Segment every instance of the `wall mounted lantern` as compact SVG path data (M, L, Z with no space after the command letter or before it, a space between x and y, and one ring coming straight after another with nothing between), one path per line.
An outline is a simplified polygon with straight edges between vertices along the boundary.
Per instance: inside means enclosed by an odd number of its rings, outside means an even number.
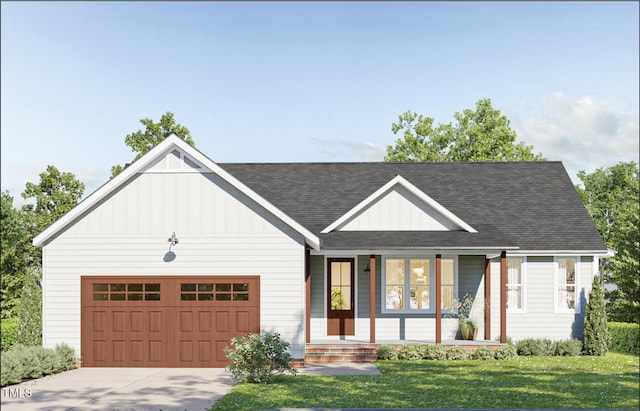
M171 243L172 246L174 246L179 243L179 241L175 234L175 232L173 232L171 236L167 241Z

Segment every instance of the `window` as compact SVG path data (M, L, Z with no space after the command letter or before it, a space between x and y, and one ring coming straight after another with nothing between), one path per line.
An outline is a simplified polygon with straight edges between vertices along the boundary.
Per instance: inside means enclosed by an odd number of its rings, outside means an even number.
M577 294L578 286L577 282L578 276L577 269L578 267L576 258L570 257L560 257L556 259L556 307L557 311L571 311L569 312L579 311L579 307L577 299Z
M523 281L524 283L523 268L524 267L522 258L507 258L507 310L523 310Z
M180 286L180 297L182 301L249 301L249 283L182 283Z
M145 284L139 283L113 283L109 284L105 283L95 283L92 285L93 291L93 301L160 301L160 283L149 283Z
M425 312L435 312L435 299L432 286L435 282L435 258L392 258L385 258L383 280L383 291L384 311ZM455 296L455 258L442 258L442 279L441 283L442 295L442 309L452 309Z

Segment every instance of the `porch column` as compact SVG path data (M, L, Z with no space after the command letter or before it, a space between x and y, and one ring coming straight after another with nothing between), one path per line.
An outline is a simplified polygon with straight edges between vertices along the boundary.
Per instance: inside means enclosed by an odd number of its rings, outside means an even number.
M309 248L305 249L305 292L306 296L305 301L305 340L308 345L310 342L310 310L311 306L310 302L311 298L311 293L310 258L310 251Z
M441 317L442 312L441 301L442 300L441 283L442 267L441 254L437 254L435 262L436 262L435 269L435 323L436 343L442 343L442 334L441 325L442 321Z
M376 336L375 328L376 318L375 314L376 302L375 292L376 262L376 255L370 255L370 260L369 264L370 270L369 280L370 282L369 294L370 304L370 343L375 343L375 334Z
M507 282L507 268L506 251L502 251L500 258L500 325L500 342L503 344L507 342L507 318L506 314Z
M489 258L485 258L485 281L484 285L485 315L485 325L484 323L485 331L485 340L490 341L491 339L491 261Z

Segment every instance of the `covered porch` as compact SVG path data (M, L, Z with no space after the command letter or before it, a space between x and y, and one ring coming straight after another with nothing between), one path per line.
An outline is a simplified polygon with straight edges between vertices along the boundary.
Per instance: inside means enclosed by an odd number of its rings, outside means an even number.
M307 346L334 345L428 344L459 345L474 347L481 345L500 345L506 343L507 273L506 250L482 250L385 251L366 254L359 252L329 252L313 255L310 250L306 250L305 267L305 341ZM475 340L462 340L458 332L458 320L449 308L453 297L461 297L465 293L473 293L476 316L481 331ZM427 267L427 280L418 285L409 269L419 263ZM399 280L386 272L399 265L407 272ZM342 289L341 299L338 303L330 297ZM389 296L398 292L401 296L395 302ZM420 296L428 301L418 301Z

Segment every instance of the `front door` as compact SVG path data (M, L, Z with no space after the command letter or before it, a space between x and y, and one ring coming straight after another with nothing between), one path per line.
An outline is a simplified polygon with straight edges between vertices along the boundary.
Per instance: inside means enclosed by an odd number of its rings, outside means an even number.
M355 335L355 296L354 289L355 285L354 276L354 258L331 258L327 260L328 266L327 315L327 335Z

